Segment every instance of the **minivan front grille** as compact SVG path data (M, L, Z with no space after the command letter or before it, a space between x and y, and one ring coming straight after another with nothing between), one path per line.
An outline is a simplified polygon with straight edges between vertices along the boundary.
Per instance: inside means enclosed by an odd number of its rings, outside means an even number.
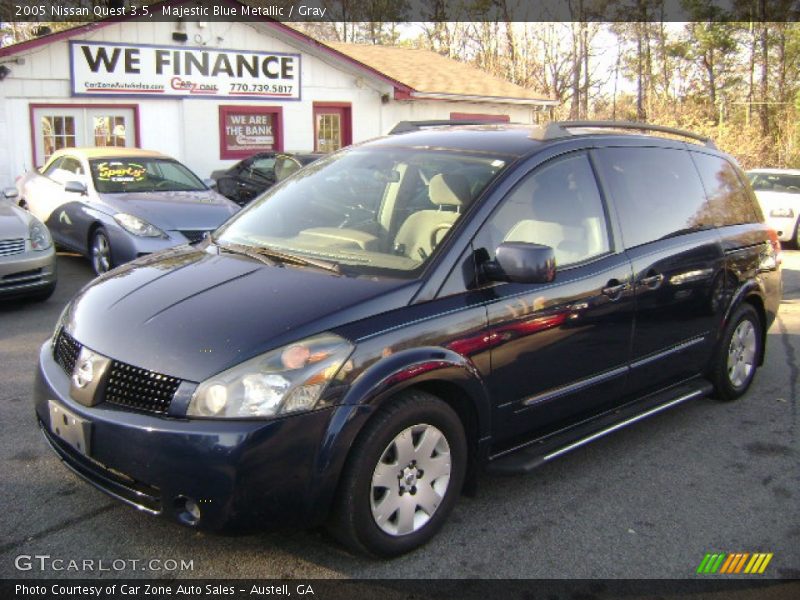
M14 239L6 239L0 240L0 257L10 256L23 253L25 250L25 242L24 238L16 238Z
M166 414L173 398L182 380L159 373L131 365L112 359L102 401L129 409L158 414ZM54 358L68 376L72 375L82 345L62 329L57 337L54 349Z
M63 369L68 376L72 376L77 358L83 346L79 343L62 328L57 337L54 349L54 359Z
M119 361L113 360L105 393L105 401L114 404L137 410L161 414L166 414L173 398L182 380L152 371L128 365Z

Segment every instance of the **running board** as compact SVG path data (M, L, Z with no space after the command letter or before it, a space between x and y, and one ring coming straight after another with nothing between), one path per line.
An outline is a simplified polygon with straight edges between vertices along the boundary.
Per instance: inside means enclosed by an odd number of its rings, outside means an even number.
M594 441L620 429L690 400L709 395L714 387L706 379L696 379L673 387L608 413L604 413L590 420L502 452L491 458L486 471L502 474L521 474L528 473L540 466L571 451Z

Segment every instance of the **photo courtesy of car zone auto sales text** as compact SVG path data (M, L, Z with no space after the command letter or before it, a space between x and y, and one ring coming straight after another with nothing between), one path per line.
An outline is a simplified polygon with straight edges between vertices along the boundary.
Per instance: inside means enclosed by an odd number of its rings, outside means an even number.
M800 4L775 0L702 4L670 0L351 2L343 0L0 0L0 598L312 598L331 599L800 598L800 32Z

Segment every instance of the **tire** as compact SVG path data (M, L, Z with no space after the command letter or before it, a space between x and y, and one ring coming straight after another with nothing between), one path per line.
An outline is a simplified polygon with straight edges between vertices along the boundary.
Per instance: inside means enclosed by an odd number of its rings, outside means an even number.
M401 393L388 405L380 410L364 428L352 449L345 467L329 525L334 536L353 552L388 558L408 552L428 542L443 525L453 508L461 491L467 467L467 443L462 424L457 414L442 400L425 392L414 390Z
M95 273L99 276L113 268L113 262L110 242L104 229L100 227L94 231L89 251L89 256Z
M711 376L716 398L725 401L735 400L744 394L750 386L755 375L762 352L763 336L761 320L754 307L748 303L744 303L735 310L731 319L726 327L712 365Z

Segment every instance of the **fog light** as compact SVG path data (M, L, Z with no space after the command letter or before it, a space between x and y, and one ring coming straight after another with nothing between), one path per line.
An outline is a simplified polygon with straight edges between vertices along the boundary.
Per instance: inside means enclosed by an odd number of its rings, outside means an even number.
M201 513L200 508L196 501L186 496L179 496L175 498L174 504L178 520L187 525L194 526L198 523L201 517Z

